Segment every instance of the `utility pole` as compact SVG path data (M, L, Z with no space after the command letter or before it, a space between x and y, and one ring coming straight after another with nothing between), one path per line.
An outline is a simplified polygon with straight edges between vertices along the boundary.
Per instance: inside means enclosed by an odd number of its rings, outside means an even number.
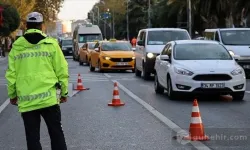
M115 38L115 21L114 8L112 11L112 23L113 21L112 25L112 29L113 33L112 31L113 35L113 38Z
M130 41L129 32L129 0L125 1L127 2L127 12L126 16L127 18L126 17L127 23L127 40Z
M93 10L92 12L92 20L93 18L92 24L94 24L95 19L95 15Z
M188 14L187 12L188 17L187 15L188 19L188 23L189 33L192 38L192 15L191 8L192 10L191 5L191 0L187 0Z
M148 28L151 28L151 0L148 0Z

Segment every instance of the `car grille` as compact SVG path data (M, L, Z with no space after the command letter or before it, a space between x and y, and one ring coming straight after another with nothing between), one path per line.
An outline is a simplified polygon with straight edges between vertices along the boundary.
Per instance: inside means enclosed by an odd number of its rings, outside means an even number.
M110 60L114 62L130 62L134 59L130 58L111 58Z
M72 48L67 48L67 50L71 50L72 52Z
M193 77L193 80L198 81L227 81L232 79L232 77L226 74L203 74L199 75L195 75L197 76Z

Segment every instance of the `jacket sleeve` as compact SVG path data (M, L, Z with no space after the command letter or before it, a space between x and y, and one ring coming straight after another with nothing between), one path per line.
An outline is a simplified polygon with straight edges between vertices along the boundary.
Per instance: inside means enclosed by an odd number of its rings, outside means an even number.
M16 90L16 72L14 58L14 54L13 50L11 50L8 56L8 69L7 69L5 77L6 77L8 83L7 87L8 91L8 95L10 99L12 99L16 97L17 97Z
M64 97L66 97L68 93L68 81L69 77L68 68L68 64L61 50L61 49L57 43L53 45L55 45L55 52L53 56L52 61L53 67L57 77L61 86L61 95Z

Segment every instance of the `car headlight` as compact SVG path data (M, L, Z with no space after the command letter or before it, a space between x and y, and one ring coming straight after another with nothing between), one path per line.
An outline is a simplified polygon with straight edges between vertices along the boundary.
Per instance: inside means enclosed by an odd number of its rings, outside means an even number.
M233 56L235 55L233 51L229 50L230 55Z
M178 74L190 76L192 76L194 73L188 70L181 68L174 67L174 71Z
M108 60L110 60L110 57L106 56L103 56L103 59Z
M63 47L62 50L67 50L67 48L65 47Z
M154 54L152 53L148 53L147 56L149 58L153 58L154 56Z
M132 57L132 59L135 59L135 57Z
M235 76L236 75L243 74L243 69L242 68L238 68L234 70L230 73Z

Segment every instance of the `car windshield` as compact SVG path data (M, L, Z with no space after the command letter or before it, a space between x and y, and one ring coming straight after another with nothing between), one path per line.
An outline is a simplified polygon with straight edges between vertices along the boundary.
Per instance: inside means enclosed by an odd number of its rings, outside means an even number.
M130 43L128 42L107 42L103 43L101 47L103 51L132 51L132 47Z
M224 45L250 45L250 30L222 30L220 31L221 35L222 41Z
M149 31L148 33L148 37L147 41L148 45L164 45L168 42L176 40L190 40L190 36L189 36L188 32L184 31L168 31L164 30L162 31Z
M174 59L179 60L232 60L232 58L228 51L221 45L220 44L204 43L200 43L192 44L194 43L190 43L186 44L177 44L174 49Z
M95 43L88 43L88 49L94 49Z
M62 40L62 46L72 46L72 40Z
M93 42L97 40L102 40L102 38L101 34L80 34L79 37L79 43Z

